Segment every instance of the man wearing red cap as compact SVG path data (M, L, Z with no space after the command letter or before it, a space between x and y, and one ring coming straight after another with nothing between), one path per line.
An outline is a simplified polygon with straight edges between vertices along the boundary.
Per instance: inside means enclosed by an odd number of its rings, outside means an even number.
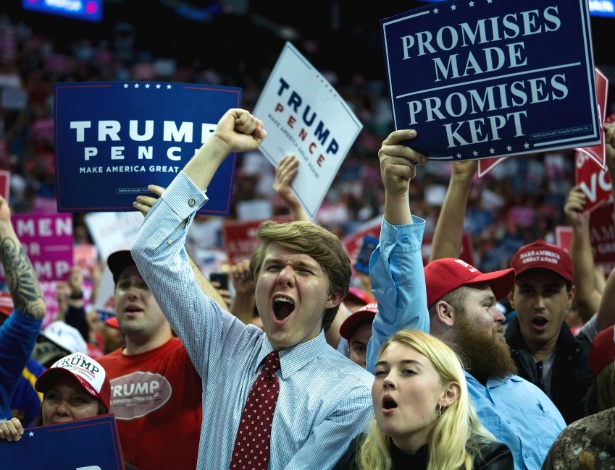
M614 314L605 311L591 317L575 338L564 321L567 310L571 307L575 292L573 281L573 264L570 255L560 247L539 240L519 248L509 264L516 272L515 286L509 295L510 304L516 311L516 315L509 324L505 335L520 375L543 389L556 405L568 424L585 416L582 401L593 380L588 360L591 341L599 331L613 324Z
M347 341L349 350L348 357L357 364L365 368L366 362L367 346L371 337L372 326L373 320L378 311L377 303L371 302L358 309L348 316L341 325L339 329L340 336Z
M519 249L512 259L510 266L515 269L516 277L515 287L508 297L517 314L507 328L506 337L521 376L543 388L560 410L568 424L585 416L582 401L593 381L591 370L588 362L590 345L593 339L600 331L609 327L615 322L615 311L612 307L599 309L598 313L586 322L577 336L573 336L563 318L571 306L575 293L573 282L573 263L568 253L560 247L538 240ZM605 123L606 139L606 162L612 180L615 175L615 127Z
M421 245L424 221L411 215L409 203L409 183L416 173L415 162L425 162L424 157L401 143L416 136L415 131L399 130L390 134L383 144L379 154L382 178L385 186L385 205L379 244L370 261L370 277L379 308L372 327L372 336L368 349L367 369L373 371L378 351L388 337L402 328L414 328L429 332L448 343L461 357L466 369L467 385L473 405L483 424L500 441L508 445L514 457L516 469L539 469L552 443L565 426L562 416L546 394L533 384L515 375L515 367L503 335L504 316L496 307L497 300L506 296L513 286L515 276L512 268L485 274L459 259L445 258L431 262L423 270Z

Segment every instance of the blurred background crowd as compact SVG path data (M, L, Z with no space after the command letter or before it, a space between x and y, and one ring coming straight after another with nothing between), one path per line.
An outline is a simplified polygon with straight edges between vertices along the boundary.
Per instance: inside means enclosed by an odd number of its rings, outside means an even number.
M151 80L214 84L242 88L243 107L251 111L286 41L291 41L332 83L365 125L324 199L317 221L344 237L381 213L383 193L376 154L384 137L393 130L392 114L386 81L379 27L380 19L420 6L422 2L379 2L368 4L338 0L297 5L276 1L241 1L153 0L145 3L126 0L104 0L103 22L93 23L22 10L18 0L6 0L0 10L0 167L12 172L10 202L14 213L53 210L55 189L53 125L53 85L57 82ZM469 200L466 228L472 239L474 263L483 273L506 267L513 253L523 244L541 238L554 243L555 226L564 224L563 205L574 182L574 150L510 158L476 181ZM250 213L253 219L285 214L287 209L272 190L273 168L263 155L246 154L239 157L230 219L244 218L243 203L256 200L271 201L270 213ZM431 237L450 175L448 163L430 162L413 185L413 212L427 221L426 238ZM595 64L611 79L608 115L614 112L615 19L592 18ZM81 213L74 215L75 243L92 243Z

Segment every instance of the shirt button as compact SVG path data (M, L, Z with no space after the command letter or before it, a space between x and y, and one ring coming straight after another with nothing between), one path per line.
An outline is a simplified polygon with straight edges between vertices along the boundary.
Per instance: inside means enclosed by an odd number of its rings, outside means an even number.
M167 240L167 244L170 245L173 243L172 240L168 239L170 240Z
M191 207L192 207L196 204L196 200L194 198L190 198L188 201L188 205Z

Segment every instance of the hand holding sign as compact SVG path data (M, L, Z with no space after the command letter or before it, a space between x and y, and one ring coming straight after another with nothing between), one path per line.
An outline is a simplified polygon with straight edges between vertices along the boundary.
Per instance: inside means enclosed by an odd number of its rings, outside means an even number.
M389 190L396 195L405 192L409 183L416 175L416 164L420 163L427 164L426 157L409 147L405 148L398 145L402 140L412 139L417 136L416 130L408 129L393 132L385 139L379 152L380 164L385 186Z
M486 2L449 1L421 7L381 20L381 30L388 82L396 128L413 127L421 133L411 145L431 159L462 160L521 155L534 152L600 144L600 137L589 23L589 16L585 1L564 0L537 8L535 2L523 0L512 2L490 0Z
M293 179L292 186L298 199L310 217L314 218L338 170L362 127L361 123L350 108L332 86L291 43L287 42L254 108L254 115L265 121L270 137L259 149L276 168L284 155L293 155L299 158L302 171Z
M273 189L282 199L286 204L289 209L292 221L298 220L311 221L309 216L294 193L291 183L293 182L299 171L299 159L294 156L285 156L279 163L275 170L275 179L273 185Z
M564 206L564 211L567 223L571 226L581 228L585 226L588 230L589 214L584 211L587 199L585 194L579 186L575 186L570 190L568 198Z
M156 195L158 197L144 196L137 196L135 202L133 202L133 206L142 213L145 218L149 212L154 204L163 193L165 188L155 185L148 185L148 191Z
M384 216L390 224L395 225L408 224L412 223L409 207L409 186L411 181L416 175L416 164L421 163L426 164L427 160L425 156L409 147L399 144L417 136L416 131L410 129L393 131L383 142L378 154L380 161L381 174L385 190L385 207Z

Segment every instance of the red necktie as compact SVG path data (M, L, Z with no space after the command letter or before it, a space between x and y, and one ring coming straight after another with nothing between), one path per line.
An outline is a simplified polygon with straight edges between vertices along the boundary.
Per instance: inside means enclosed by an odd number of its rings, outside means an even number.
M248 396L242 415L237 434L230 466L231 470L239 469L252 470L267 470L270 452L270 443L271 425L279 391L278 380L274 372L280 368L278 352L273 351L267 357L262 370L256 379Z

